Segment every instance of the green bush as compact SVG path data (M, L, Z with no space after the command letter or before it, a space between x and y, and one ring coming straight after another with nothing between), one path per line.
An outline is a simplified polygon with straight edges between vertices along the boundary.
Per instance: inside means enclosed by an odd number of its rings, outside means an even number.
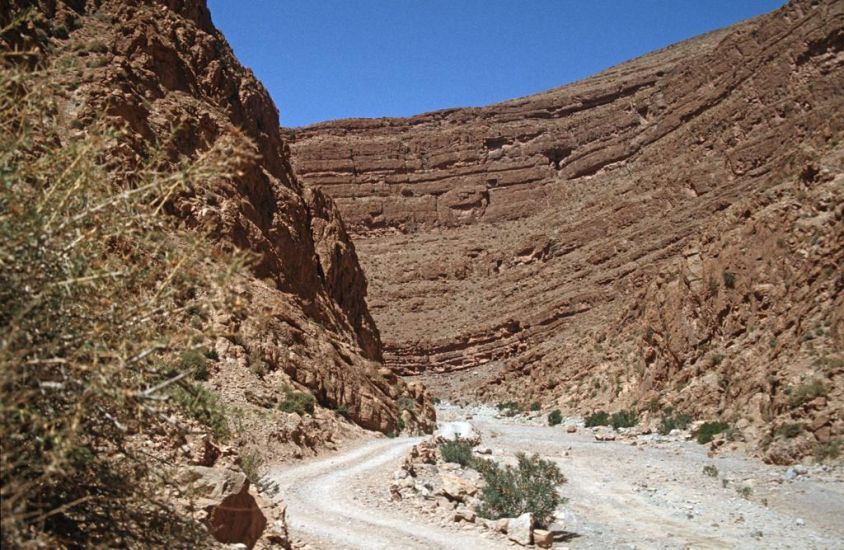
M240 466L242 470L251 483L257 485L260 478L260 470L263 464L263 460L257 450L253 449L249 449L240 454Z
M710 477L717 478L718 476L718 470L716 466L710 464L703 466L703 473L708 476Z
M515 416L522 413L523 409L521 405L516 402L511 401L507 402L499 403L497 407L500 412L504 415L510 417Z
M610 418L608 413L604 411L599 411L590 415L585 418L585 427L607 426L610 422Z
M684 414L677 414L675 415L671 414L663 417L658 427L658 433L662 435L668 435L672 430L677 429L683 430L687 429L691 421L691 416Z
M701 426L696 433L696 438L698 443L703 444L709 443L713 439L715 435L719 434L728 430L730 425L725 422L717 421L715 422L707 422L701 425Z
M555 426L561 423L563 418L560 410L555 408L548 416L548 422L549 426Z
M553 513L559 505L565 501L558 492L557 486L566 482L566 478L560 471L557 465L552 462L542 459L536 455L528 456L520 452L517 456L517 466L501 465L489 460L477 460L474 465L482 475L485 482L481 492L481 503L476 510L481 517L492 519L516 517L527 512L532 512L536 525L545 526L553 519Z
M210 429L218 439L225 440L230 434L225 409L219 400L218 394L205 388L198 384L180 384L172 385L171 395L176 403L185 413Z
M819 444L815 447L814 454L815 459L819 462L822 462L828 460L834 460L840 457L842 452L842 447L844 447L844 440L838 439L827 443Z
M638 420L635 412L630 410L623 410L613 414L610 419L610 423L614 429L634 427Z
M296 413L303 417L306 414L311 415L314 413L316 400L311 394L285 388L284 393L284 398L279 404L279 409L287 413Z
M197 350L186 350L180 355L178 369L181 372L191 372L194 379L203 381L209 378L208 360L204 354Z
M736 277L734 273L725 270L722 274L723 281L726 288L732 289L735 287Z
M792 388L789 399L789 404L791 408L796 408L818 397L826 396L828 391L825 385L821 382L817 380L813 380L813 381L803 384L795 389Z
M539 411L541 408L541 404L538 402L533 402L530 406L530 411L535 412Z
M789 438L794 438L798 436L803 430L804 426L800 423L787 423L778 427L775 431L775 435L782 437Z
M464 467L472 465L473 461L473 457L472 450L473 446L469 441L459 438L442 442L439 446L440 452L442 457L445 462L457 463Z

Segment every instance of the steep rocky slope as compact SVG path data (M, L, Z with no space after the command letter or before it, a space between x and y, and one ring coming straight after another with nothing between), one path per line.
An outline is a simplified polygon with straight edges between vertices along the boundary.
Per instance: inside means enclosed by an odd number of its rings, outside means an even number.
M102 155L116 186L131 186L140 170L162 171L202 157L209 150L248 141L250 150L230 149L238 164L236 178L186 182L187 190L170 194L165 206L167 213L211 239L222 256L239 251L248 254L249 268L237 274L232 285L232 308L208 320L197 310L196 326L209 322L216 337L207 339L205 357L184 356L206 369L196 375L202 396L222 413L230 439L221 451L213 437L197 438L195 432L211 431L200 423L219 412L200 409L195 400L187 406L201 421L179 418L191 428L184 437L158 437L148 433L131 434L132 443L166 464L218 467L238 465L255 480L263 460L311 454L368 429L387 433L431 431L434 415L428 394L420 384L403 382L383 365L381 340L366 303L367 283L339 212L331 200L316 189L304 189L291 171L288 148L280 134L277 111L263 86L238 62L222 35L214 28L205 0L117 1L0 1L2 62L19 60L49 69L38 75L57 87L56 104L60 138L67 145L102 123L116 132ZM243 507L243 495L234 495L206 519L221 541L255 543L255 530L242 524L255 518L226 518L226 506ZM205 485L248 490L242 474L203 472ZM250 531L248 538L224 533ZM227 476L237 476L233 486Z
M351 229L370 283L372 311L384 339L387 364L401 374L446 373L467 368L454 392L555 401L569 408L635 406L640 409L679 406L702 418L727 417L766 449L778 425L794 420L808 429L770 459L784 460L837 440L844 431L841 413L841 146L844 75L844 5L840 1L794 1L768 15L649 54L569 86L483 108L452 109L404 119L340 120L288 131L296 171L302 181L333 196ZM809 405L787 396L815 380L823 388Z
M51 41L51 54L77 69L63 73L68 93L61 103L70 128L81 128L100 117L122 132L112 151L114 162L138 166L157 153L167 162L194 157L230 133L244 135L255 144L254 156L242 165L237 181L208 193L175 197L171 212L207 232L224 249L241 249L252 253L254 280L244 280L244 295L254 316L218 320L236 337L217 345L222 355L220 372L232 372L225 365L249 355L266 366L265 380L248 380L256 375L241 364L237 375L244 377L238 388L219 383L224 393L269 389L287 379L313 392L322 406L345 406L351 419L365 427L382 431L397 430L398 410L394 399L405 394L423 404L421 390L411 390L395 378L378 374L382 345L366 304L366 280L334 203L316 190L303 190L291 171L287 147L279 133L277 111L263 86L237 61L221 34L214 28L204 1L158 2L47 3L43 7L51 26L66 29Z

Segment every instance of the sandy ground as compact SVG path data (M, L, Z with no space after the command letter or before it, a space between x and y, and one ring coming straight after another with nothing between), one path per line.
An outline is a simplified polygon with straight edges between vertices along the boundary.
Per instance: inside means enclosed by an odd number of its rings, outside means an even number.
M648 435L603 442L596 441L591 430L583 429L580 419L568 419L560 426L546 427L544 418L498 418L494 410L486 407L459 408L441 405L438 414L441 421L471 418L496 458L506 459L518 452L535 452L558 463L569 481L561 487L561 493L570 500L564 506L577 517L570 540L556 543L554 548L819 548L844 548L844 469L840 467L809 467L805 474L785 480L786 468L766 465L758 460L726 452L714 458L707 457L707 448L685 438ZM476 525L444 521L420 498L395 503L389 500L389 481L405 454L420 438L372 439L337 454L303 464L273 468L268 475L280 485L280 497L287 503L290 531L296 545L306 548L512 548L514 544ZM718 468L716 478L703 473L706 464ZM567 424L578 425L577 433L565 433ZM744 496L738 491L747 486Z

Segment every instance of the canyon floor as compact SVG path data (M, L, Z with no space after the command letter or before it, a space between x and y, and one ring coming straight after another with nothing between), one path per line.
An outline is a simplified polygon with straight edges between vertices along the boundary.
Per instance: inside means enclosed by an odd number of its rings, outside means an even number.
M555 548L844 548L844 470L841 466L777 467L728 451L709 458L707 447L677 436L642 435L597 442L591 429L584 429L580 418L567 418L561 426L545 426L545 415L500 418L494 408L441 405L437 411L440 422L470 419L496 458L511 456L520 451L535 452L556 462L569 480L560 490L569 501L564 505L576 517L569 540L555 543ZM277 483L288 507L288 519L294 545L301 548L502 548L519 546L475 523L451 523L433 501L420 498L390 501L389 484L405 453L422 438L390 438L368 439L354 443L342 451L302 463L276 466L268 475ZM708 465L717 467L717 476L707 476L702 470ZM566 433L566 426L577 425L577 433Z

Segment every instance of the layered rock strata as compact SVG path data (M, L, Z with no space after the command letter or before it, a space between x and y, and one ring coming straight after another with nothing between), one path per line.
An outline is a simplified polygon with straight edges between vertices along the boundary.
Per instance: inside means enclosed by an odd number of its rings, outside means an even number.
M824 157L831 182L841 167L833 154L841 148L844 77L844 6L840 1L794 1L770 14L657 51L563 88L482 108L451 109L404 119L340 120L289 130L294 166L302 182L333 196L351 229L370 283L372 312L384 340L386 362L399 374L437 373L506 363L506 368L481 390L485 395L532 394L583 403L644 402L666 387L665 379L688 366L691 357L666 347L656 360L640 358L637 349L647 321L623 316L649 286L665 277L708 236L736 230L734 249L748 255L758 243L739 228L773 206L761 198L786 187L797 194L806 162ZM841 267L839 211L819 223L816 243L771 251L780 267L822 245L821 264ZM821 292L786 290L778 322L788 325L808 301L828 325L841 298L836 284ZM565 389L560 380L588 380L608 373L607 363L625 363L623 374L611 375L601 388ZM706 412L747 411L750 387L725 398L730 407L706 406ZM619 341L600 342L605 328L616 323L637 328ZM741 285L771 284L773 266L760 266ZM840 327L830 330L824 353L840 355ZM721 332L727 319L722 312L706 319L707 330ZM841 201L838 184L826 183L823 201ZM764 372L777 371L761 356L744 367ZM713 259L722 269L739 275L739 268ZM774 217L786 232L790 217ZM742 353L736 346L722 352L727 357ZM806 217L820 211L804 203ZM699 350L705 338L688 345ZM837 377L826 384L841 388Z

